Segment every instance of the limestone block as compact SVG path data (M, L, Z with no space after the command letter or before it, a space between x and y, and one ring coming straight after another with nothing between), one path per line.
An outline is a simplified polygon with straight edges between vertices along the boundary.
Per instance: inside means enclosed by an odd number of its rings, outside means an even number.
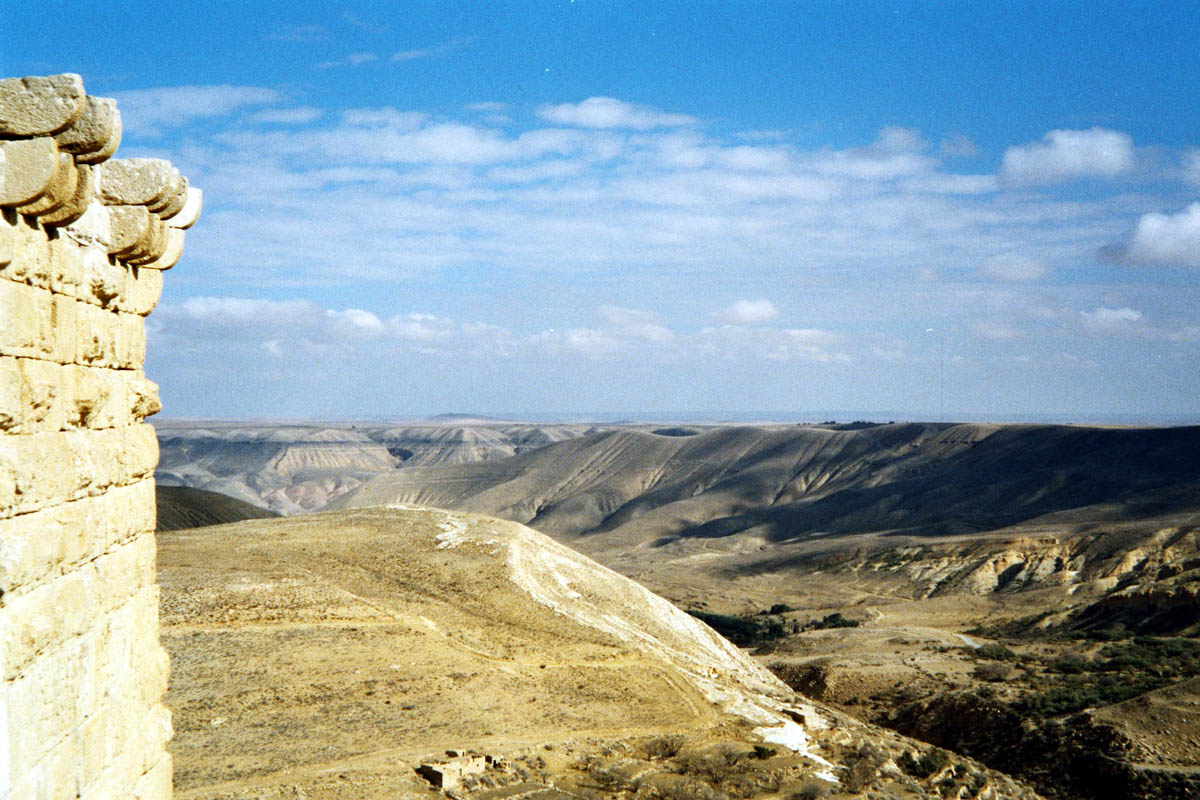
M146 418L160 412L162 407L157 384L145 378L140 371L128 380L127 387L127 403L129 416L133 422L140 422ZM0 425L4 424L3 419L0 415Z
M158 270L133 268L130 272L130 281L124 302L119 305L120 309L143 317L148 315L152 312L161 296L163 284L162 272Z
M115 100L108 98L86 96L83 111L73 123L55 136L60 148L67 152L83 156L103 152L114 138L119 141L121 134L121 119Z
M18 594L28 592L60 573L69 571L90 560L154 529L155 524L153 480L143 480L129 486L112 488L104 494L84 498L31 513L0 520L0 588L10 599Z
M114 367L117 363L116 341L119 335L120 320L116 314L89 304L77 303L75 308L76 316L76 363L95 366Z
M81 758L79 765L81 774L84 779L82 789L84 797L88 797L88 791L93 787L98 785L98 779L104 770L106 758L106 742L110 715L108 709L102 706L88 717L74 732Z
M78 698L85 693L85 683L88 671L81 653L81 640L54 651L49 651L28 664L27 669L11 683L9 695L9 750L10 768L18 774L30 772L38 766L53 784L67 784L74 790L77 775L75 767L82 755L78 750L78 739L73 736L78 710Z
M167 202L163 204L161 208L154 209L161 219L165 220L179 214L185 206L189 197L189 183L186 177L180 175L178 188L171 196Z
M130 277L128 269L110 260L108 254L97 247L84 248L78 260L81 268L81 285L80 298L88 302L97 304L105 308L117 308L121 297L128 289Z
M167 161L160 159L137 158L133 159L110 159L99 168L99 196L106 205L137 205L152 206L161 202L177 184L177 170Z
M159 454L158 440L154 429L150 424L142 423L114 431L124 438L123 455L127 456L127 467L123 473L121 483L125 485L141 479L152 476L158 462Z
M61 430L66 426L69 406L75 382L72 369L52 362L38 359L16 359L21 377L21 403L24 413L24 419L19 432L28 434Z
M64 236L56 235L46 242L49 288L56 293L77 298L83 279L83 256L85 249L80 247L76 242Z
M172 166L171 173L164 190L156 200L148 205L151 211L155 212L161 219L172 215L178 211L186 201L186 196L188 185L186 180L177 169Z
M18 206L36 200L47 190L59 170L59 151L53 137L41 137L33 139L26 139L0 142L0 206Z
M114 255L124 255L135 251L139 243L150 236L152 214L142 205L109 205L108 209L110 229L108 252Z
M56 320L55 297L49 290L5 280L0 282L0 318L5 324L0 326L0 355L39 357L47 357L55 352L56 337L55 324Z
M93 199L82 216L64 228L63 233L69 238L84 246L95 246L107 251L111 240L111 224L109 208L101 203L97 199ZM95 177L95 171L89 170L92 177L94 191Z
M23 401L23 384L18 360L10 357L0 357L0 433L19 433L24 426L25 412ZM0 549L4 544L0 543Z
M0 269L2 269L12 261L17 245L18 235L16 229L17 215L9 209L0 209Z
M67 425L77 428L110 428L121 423L121 419L115 418L116 410L112 407L123 405L123 396L119 402L113 402L114 389L121 389L111 377L114 373L108 370L79 366L62 368L73 375L73 394L65 419Z
M142 266L159 258L167 249L169 242L168 231L172 230L155 215L151 214L150 219L150 226L148 235L140 240L132 251L117 256L129 264L136 266Z
M0 437L0 518L13 517L47 508L88 495L98 495L113 487L130 485L152 475L158 456L158 446L152 427L144 423L121 428L85 429Z
M187 187L186 200L182 208L174 216L164 217L167 224L173 228L182 229L190 228L197 220L202 209L203 201L203 192L197 187Z
M119 317L119 331L115 345L116 365L123 369L140 369L144 364L146 348L145 322L141 316L121 313Z
M62 663L64 673L68 668L83 670L78 658L62 658L60 653L50 653L53 647L82 634L97 622L99 610L89 602L90 591L86 581L94 579L94 571L77 570L43 584L6 602L6 613L0 620L0 668L3 679L13 681L28 675L36 667L40 674L52 673L54 665ZM36 708L24 708L17 712L26 715L39 713ZM10 708L10 726L13 720Z
M0 135L17 136L40 136L63 130L77 120L86 109L86 96L80 76L76 74L62 74L53 76L0 79Z
M49 256L50 241L45 232L41 230L36 221L31 222L29 218L15 214L16 223L11 229L13 248L11 257L7 265L0 270L0 275L10 280L47 288L51 286Z
M57 208L39 216L39 222L45 226L67 226L81 218L95 197L95 185L94 174L91 168L85 165L76 165L77 182L74 194Z
M74 197L79 177L72 155L60 152L57 157L58 166L51 180L38 198L14 208L19 214L37 216L57 209Z
M172 760L169 753L164 752L151 769L142 776L134 786L133 795L134 800L169 800L172 792Z
M91 599L96 609L119 610L129 619L130 631L157 629L157 620L147 620L146 603L150 602L142 588L152 588L155 574L155 542L153 533L144 533L89 563L84 569L95 569L96 580L87 584L95 589ZM159 675L155 669L143 674L140 670L136 677L139 685L150 684L152 688L158 684ZM115 666L123 664L126 672L132 663L132 652L129 657L107 662ZM113 676L120 678L127 677L118 669ZM163 687L165 691L165 676L162 676ZM138 643L131 640L130 648Z
M53 298L52 315L53 323L54 339L49 358L59 363L65 364L74 362L78 348L77 341L77 321L78 309L85 306L71 297L55 294Z
M0 517L13 516L33 511L63 502L78 493L78 482L75 467L70 453L65 447L67 434L55 433L39 433L29 435L0 437Z
M165 228L165 245L159 255L154 258L142 258L129 263L142 267L161 271L172 268L178 261L182 254L183 250L185 235L182 230Z

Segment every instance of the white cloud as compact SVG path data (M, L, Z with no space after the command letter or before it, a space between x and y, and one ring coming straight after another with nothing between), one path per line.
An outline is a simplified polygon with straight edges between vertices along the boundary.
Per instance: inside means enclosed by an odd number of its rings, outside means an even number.
M253 121L267 123L294 125L302 125L310 123L320 118L323 114L322 109L306 106L289 108L268 109L254 113L250 117Z
M1041 142L1008 148L1004 153L1001 171L1004 178L1011 183L1023 185L1050 184L1083 177L1112 177L1131 170L1134 165L1134 145L1130 135L1117 131L1097 127L1087 130L1054 130L1046 133Z
M539 117L556 124L587 128L619 128L644 130L657 128L685 126L696 123L696 119L687 115L669 113L608 97L593 97L576 104L569 103L542 106L536 111Z
M1098 307L1090 312L1080 312L1087 326L1095 330L1110 330L1126 328L1130 325L1141 320L1143 316L1141 312L1128 307L1112 308Z
M114 93L122 118L123 128L127 136L144 137L158 136L166 129L183 126L197 119L224 116L242 107L268 105L279 101L280 95L275 90L258 87L223 85L205 86L182 86L132 90Z
M982 266L982 270L985 275L999 280L1020 282L1037 280L1047 274L1048 269L1044 263L1037 259L1017 254L1005 254L989 258Z
M1200 202L1196 202L1175 214L1154 212L1143 215L1139 220L1130 242L1125 249L1125 256L1133 262L1171 264L1189 266L1200 266Z
M764 322L778 318L779 312L775 304L768 300L762 299L760 300L743 300L736 302L722 310L718 316L725 322L733 324L750 324Z

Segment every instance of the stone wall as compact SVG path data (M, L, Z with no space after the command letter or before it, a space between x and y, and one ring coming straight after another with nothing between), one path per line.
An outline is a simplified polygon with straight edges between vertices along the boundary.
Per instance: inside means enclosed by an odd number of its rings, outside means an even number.
M155 507L153 473L158 454L154 431L143 420L160 409L156 385L144 378L145 319L160 298L163 272L179 259L185 230L199 214L200 194L167 162L154 159L110 159L120 142L121 124L114 100L87 96L78 75L0 80L0 743L0 798L166 798L171 796L170 713L162 704L169 664L158 639L158 588L155 582Z

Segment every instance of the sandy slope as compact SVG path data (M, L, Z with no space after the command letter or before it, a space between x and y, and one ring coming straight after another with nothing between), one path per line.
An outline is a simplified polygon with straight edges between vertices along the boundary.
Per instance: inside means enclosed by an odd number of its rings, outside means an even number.
M176 787L179 798L385 798L430 796L411 766L446 749L470 749L507 756L565 754L612 752L613 742L664 732L683 732L691 742L776 740L798 751L782 769L793 784L806 776L844 774L837 754L870 741L885 753L908 745L899 738L803 703L757 663L661 597L516 523L438 511L378 508L262 521L160 534L163 640L172 656L172 685L167 699L175 714ZM903 798L928 796L912 779L882 776ZM994 775L1000 797L1017 797L1022 790ZM563 761L543 779L580 774Z

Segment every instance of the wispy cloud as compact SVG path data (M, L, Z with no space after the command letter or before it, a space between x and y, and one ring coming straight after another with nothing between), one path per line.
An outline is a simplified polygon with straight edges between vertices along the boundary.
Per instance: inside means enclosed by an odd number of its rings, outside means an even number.
M258 122L293 125L302 125L310 123L320 118L324 112L318 108L306 106L297 106L299 107L267 109L255 113L250 116L251 120Z
M223 85L205 86L180 86L133 90L115 93L122 116L123 126L128 135L148 138L160 135L166 129L181 127L201 118L225 116L246 106L260 106L278 102L282 98L276 90L258 87Z
M989 277L1005 281L1034 281L1046 275L1049 270L1041 260L1018 254L1005 254L991 257L984 262L981 268L982 272Z
M314 66L318 69L327 69L348 66L358 66L378 61L378 55L370 52L354 52L342 58L321 62Z
M439 57L471 44L477 41L477 37L464 37L454 39L432 46L421 48L409 49L396 52L390 57L390 61L400 62Z
M1191 149L1184 154L1182 161L1182 173L1184 180L1193 184L1200 185L1200 149Z
M279 41L294 42L314 42L323 40L329 36L329 30L321 25L285 25L267 36L268 38Z

